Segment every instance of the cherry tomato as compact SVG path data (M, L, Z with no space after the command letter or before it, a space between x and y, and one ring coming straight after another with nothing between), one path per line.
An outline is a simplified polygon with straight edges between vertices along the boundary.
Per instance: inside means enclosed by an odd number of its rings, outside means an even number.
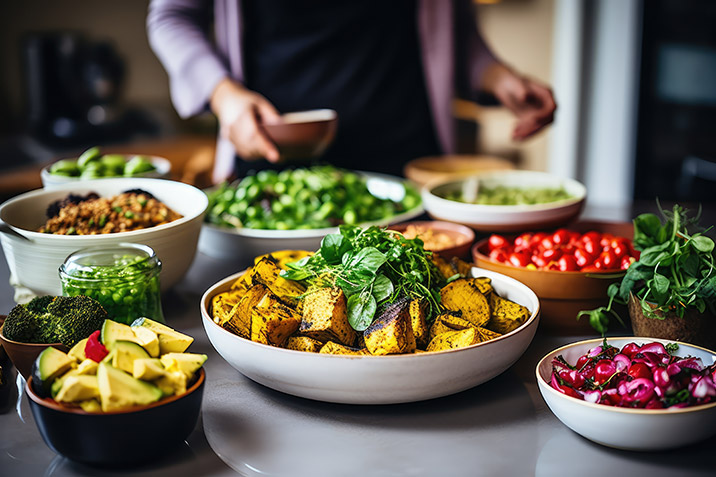
M603 268L599 268L594 264L590 264L592 265L589 265L582 267L580 271L583 272L599 272L603 271Z
M553 243L560 245L564 245L568 244L573 233L565 229L559 229L555 231L551 238Z
M599 240L585 239L583 238L582 243L583 241L583 247L586 252L590 254L594 255L598 254L601 250L599 245Z
M604 233L601 238L599 242L600 246L601 246L602 250L606 250L610 248L611 242L614 237L612 234Z
M524 267L531 263L531 257L529 254L522 252L518 252L516 251L509 254L508 259L510 264L516 267Z
M609 249L602 252L597 260L600 261L606 270L618 269L621 264L617 259L614 253Z
M492 234L488 240L489 250L491 251L497 249L503 248L509 246L508 240L504 237L496 234Z
M508 257L506 252L504 250L500 249L494 249L489 253L489 257L491 260L499 262L504 263L508 261Z
M542 256L544 255L539 253L534 255L531 258L532 263L539 269L544 268L548 263L548 261Z
M597 256L588 252L583 248L578 247L574 251L574 255L577 265L582 268L592 263Z
M562 271L575 271L580 270L573 255L564 255L559 258L558 262L559 270Z
M559 260L563 253L563 251L559 249L556 249L552 248L554 249L550 249L544 250L541 254L541 255L544 259L547 262Z
M612 250L617 258L620 258L626 255L630 254L630 248L625 238L618 237L611 240L610 245L611 250Z
M533 234L529 233L524 233L516 237L514 241L515 249L519 248L521 249L526 248L528 247Z
M636 261L637 260L633 257L629 256L625 256L621 258L620 269L624 270L628 269L630 265Z

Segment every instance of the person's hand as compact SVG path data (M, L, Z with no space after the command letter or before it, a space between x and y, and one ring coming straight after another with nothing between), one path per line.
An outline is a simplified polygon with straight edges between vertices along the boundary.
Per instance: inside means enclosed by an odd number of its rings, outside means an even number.
M514 113L517 119L517 123L513 132L513 140L523 140L535 134L553 121L556 105L551 89L531 79L521 76L498 62L487 70L483 84L486 90L494 94L500 102Z
M262 128L261 123L280 120L280 115L273 105L265 98L259 94L244 87L238 83L226 78L215 88L210 100L211 109L218 118L221 136L231 141L235 148L237 153L242 159L249 160L264 158L270 162L278 162L280 157L278 150Z

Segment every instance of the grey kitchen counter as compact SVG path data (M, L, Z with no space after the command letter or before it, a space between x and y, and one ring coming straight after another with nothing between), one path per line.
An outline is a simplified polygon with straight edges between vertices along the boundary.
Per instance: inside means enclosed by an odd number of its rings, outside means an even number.
M0 419L0 476L186 476L268 475L275 476L445 476L502 475L574 476L637 475L661 476L714 475L712 456L716 438L677 450L654 453L620 451L595 444L572 432L552 414L539 394L534 369L540 357L558 346L592 336L557 336L540 329L524 355L505 373L482 385L452 396L417 403L379 406L360 406L323 403L285 395L250 381L228 365L212 348L201 325L199 303L202 293L216 281L244 268L247 264L214 259L199 253L185 279L162 297L167 324L195 337L191 350L208 354L207 376L201 420L184 444L172 453L144 466L126 469L99 469L78 464L55 454L44 443L36 427L25 396L15 390ZM0 262L0 313L6 314L14 304L5 257ZM157 429L157 439L161 439L161 429Z

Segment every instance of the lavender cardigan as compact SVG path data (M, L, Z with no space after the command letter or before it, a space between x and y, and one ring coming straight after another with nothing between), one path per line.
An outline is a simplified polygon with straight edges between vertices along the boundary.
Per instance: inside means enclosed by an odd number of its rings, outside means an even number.
M214 0L213 7L215 42L211 41L208 34L211 19L210 2L206 0L151 0L147 21L149 43L169 74L171 98L179 115L185 118L201 113L207 109L210 96L219 82L226 76L243 81L241 0ZM418 28L429 101L440 144L446 154L455 151L455 124L451 108L457 85L462 85L471 90L478 90L485 68L496 59L478 33L471 0L419 0ZM220 139L217 148L217 163L223 165L228 173L233 165L233 146L228 141Z

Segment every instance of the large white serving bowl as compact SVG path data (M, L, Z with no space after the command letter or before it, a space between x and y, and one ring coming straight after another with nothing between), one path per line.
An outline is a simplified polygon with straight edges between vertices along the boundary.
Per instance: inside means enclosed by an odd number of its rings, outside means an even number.
M211 299L217 294L228 290L240 273L221 280L206 291L201 300L202 321L210 341L219 354L233 367L247 377L263 385L288 394L321 401L356 404L387 404L419 401L453 394L481 384L501 374L520 358L533 339L539 320L540 310L538 298L529 288L513 279L495 272L473 268L473 275L490 277L495 290L503 296L527 307L531 312L529 319L517 329L496 339L460 349L437 352L404 355L368 356L331 355L297 351L274 347L250 341L227 331L213 321L210 314Z
M144 172L131 177L140 178L159 178L168 179L171 169L171 163L168 159L157 156L142 155L149 159L156 169L152 171ZM53 188L65 184L78 182L88 180L80 177L72 177L53 174L49 172L51 165L44 167L41 171L41 180L44 188ZM140 154L124 154L128 160L134 156ZM120 177L108 177L103 179L112 179ZM91 179L95 181L100 179Z
M679 447L700 441L716 434L716 402L703 405L677 409L629 409L591 403L562 394L550 386L552 368L551 361L560 354L572 365L590 349L602 344L602 338L573 343L550 352L536 366L536 377L540 391L546 403L559 420L575 432L592 441L610 447L627 450L654 451ZM676 353L680 357L691 356L701 358L703 365L708 366L716 363L716 353L693 345L677 342L680 346ZM620 349L628 343L632 342L641 345L651 342L669 343L674 341L639 337L619 337L606 340L609 344Z
M467 225L477 230L487 232L514 232L558 227L576 219L582 210L586 199L586 188L578 181L543 172L522 170L508 170L487 172L457 179L441 180L427 184L421 191L424 206L429 215L435 218ZM494 187L500 185L509 187L530 188L564 188L572 198L542 204L510 205L487 205L466 203L442 198L446 193L461 191L466 182L475 180L479 181L480 186Z
M325 235L339 232L337 227L330 227L318 229L277 230L221 227L211 224L205 223L200 236L198 248L200 252L212 257L226 259L234 259L246 261L263 254L279 250L291 249L298 250L317 250L320 246L322 240ZM404 192L405 181L399 178L387 175L361 172L367 179L367 185L372 194L381 197L391 198L399 200ZM375 225L385 226L413 219L423 213L424 208L420 205L410 210L381 220L360 224L364 226Z
M41 189L25 193L10 199L0 205L0 219L24 239L11 233L0 232L0 241L15 285L29 289L35 295L61 295L61 286L58 269L68 255L77 250L88 247L113 246L121 242L142 243L154 249L162 264L160 283L163 291L177 283L185 274L194 258L202 222L208 203L207 197L201 190L184 183L160 179L140 178L118 178L83 181L61 185L51 189ZM147 191L184 217L170 223L135 231L97 235L57 235L35 232L46 220L45 210L54 201L66 197L69 193L84 194L93 191L104 197L114 196L124 191L137 188Z

